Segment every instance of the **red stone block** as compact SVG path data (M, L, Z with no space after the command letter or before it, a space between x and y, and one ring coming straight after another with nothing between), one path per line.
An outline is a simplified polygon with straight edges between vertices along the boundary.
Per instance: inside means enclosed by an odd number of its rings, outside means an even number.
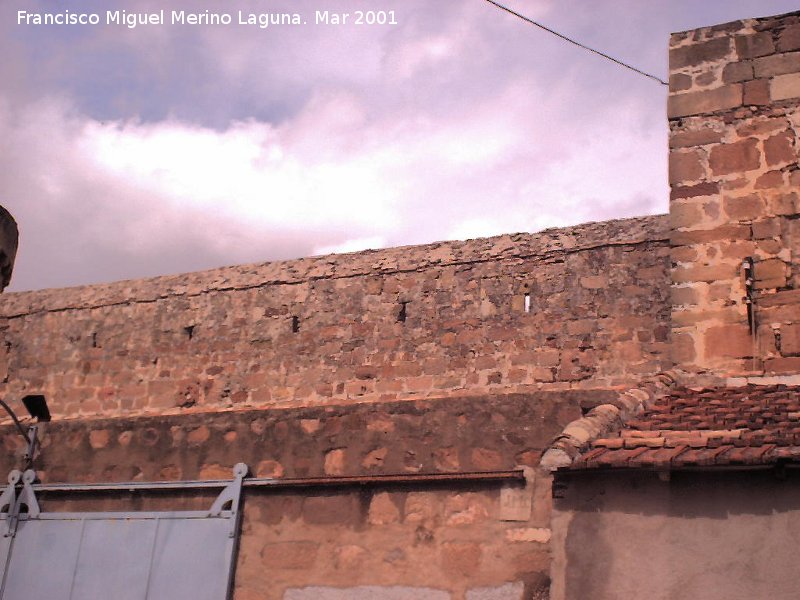
M673 71L687 67L698 65L705 62L714 61L721 59L728 55L731 49L730 38L725 37L722 37L705 42L688 44L684 46L673 48L669 51L669 70Z
M760 153L757 146L757 139L751 138L728 144L721 144L712 148L709 159L709 165L714 175L725 175L758 169L760 165Z
M750 35L738 36L735 37L735 45L737 53L740 59L746 59L759 57L774 53L775 49L772 38L771 32L767 31Z

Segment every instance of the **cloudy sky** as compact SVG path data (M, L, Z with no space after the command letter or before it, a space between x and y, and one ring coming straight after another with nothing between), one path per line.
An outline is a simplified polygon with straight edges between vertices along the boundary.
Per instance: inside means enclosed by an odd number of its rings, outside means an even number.
M224 265L540 229L588 221L667 212L665 87L566 43L480 0L1 0L0 15L0 202L17 218L22 236L11 291L75 285L204 269ZM508 0L505 4L557 30L665 79L668 33L721 22L794 10L797 2L777 0ZM34 14L97 13L99 25L39 25L20 23L19 10ZM108 10L148 13L165 10L165 23L132 27L106 23ZM231 25L171 25L172 11L230 13ZM305 25L238 25L239 14L299 13ZM393 13L396 24L356 25L357 10ZM314 24L317 10L351 14L346 25Z

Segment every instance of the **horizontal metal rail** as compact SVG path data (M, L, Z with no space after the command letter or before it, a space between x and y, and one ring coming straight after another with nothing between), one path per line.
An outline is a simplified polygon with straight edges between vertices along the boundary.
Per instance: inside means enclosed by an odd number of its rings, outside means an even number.
M292 478L245 478L242 484L244 488L302 488L432 484L474 482L525 482L524 471L519 470L442 473L391 474L362 476L335 476ZM37 492L56 493L86 493L110 491L158 491L204 489L219 489L229 485L231 480L191 480L187 481L88 483L81 484L59 483L32 484L32 489Z

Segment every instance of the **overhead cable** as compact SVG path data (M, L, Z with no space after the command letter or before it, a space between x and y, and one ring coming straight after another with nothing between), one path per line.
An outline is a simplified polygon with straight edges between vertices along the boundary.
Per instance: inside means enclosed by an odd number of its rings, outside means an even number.
M656 81L661 84L666 86L668 83L656 76L643 71L626 63L597 50L583 44L549 28L544 25L533 20L493 0L485 0L489 3L500 9L505 11L541 29L566 41L590 52L596 54L636 73Z

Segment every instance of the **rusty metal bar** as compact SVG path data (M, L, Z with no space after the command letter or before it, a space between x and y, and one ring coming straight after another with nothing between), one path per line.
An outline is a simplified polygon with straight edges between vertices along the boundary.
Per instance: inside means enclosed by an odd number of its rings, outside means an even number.
M392 484L398 485L435 484L454 482L524 482L525 478L522 469L501 471L459 472L451 473L411 473L357 476L331 476L277 479L273 478L248 478L243 480L243 488L293 488L370 486ZM75 484L64 483L36 484L32 486L34 491L50 493L87 493L109 491L157 491L224 488L231 480L193 480L188 481L95 483Z
M448 482L484 482L507 481L525 481L524 472L520 470L501 471L438 473L392 474L364 476L335 476L277 479L251 479L245 480L245 487L311 487L334 486L359 486L393 484L443 483Z

